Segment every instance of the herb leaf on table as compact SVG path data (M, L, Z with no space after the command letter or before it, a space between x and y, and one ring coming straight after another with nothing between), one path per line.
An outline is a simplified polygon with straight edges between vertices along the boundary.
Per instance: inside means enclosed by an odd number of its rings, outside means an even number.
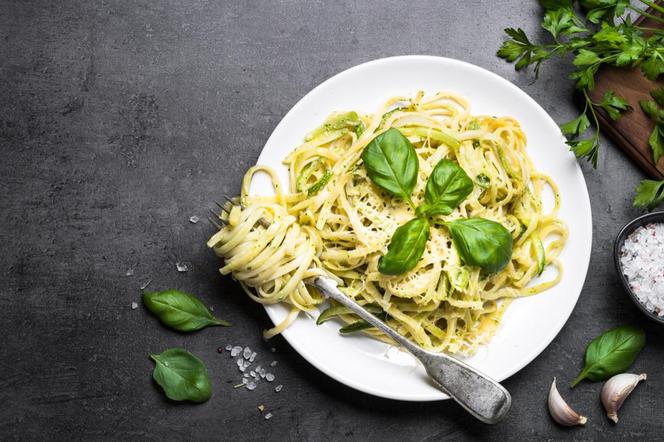
M585 364L584 368L571 384L572 388L585 378L592 381L599 381L607 379L612 376L623 372L633 364L645 344L645 334L642 329L631 326L621 326L606 332L594 339L586 349Z
M200 359L180 347L167 350L160 354L151 354L150 358L154 360L156 364L153 373L153 378L162 388L167 398L176 401L206 402L211 396L211 387L206 366Z
M641 181L636 190L636 196L634 202L634 206L637 207L652 210L664 202L664 181L647 180Z
M143 301L145 306L165 325L175 330L182 332L189 332L198 330L210 326L227 326L231 325L227 321L221 320L212 315L209 310L199 299L192 295L173 289L160 292L147 292L143 294Z

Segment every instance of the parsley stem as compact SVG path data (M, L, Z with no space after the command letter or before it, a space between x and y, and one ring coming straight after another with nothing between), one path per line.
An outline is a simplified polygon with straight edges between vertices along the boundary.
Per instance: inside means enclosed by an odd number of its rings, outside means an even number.
M664 20L662 17L656 16L645 11L630 5L626 6L633 11L651 19L664 24Z
M656 3L646 0L639 0L643 3L649 7L661 13L664 13L664 7L661 6Z

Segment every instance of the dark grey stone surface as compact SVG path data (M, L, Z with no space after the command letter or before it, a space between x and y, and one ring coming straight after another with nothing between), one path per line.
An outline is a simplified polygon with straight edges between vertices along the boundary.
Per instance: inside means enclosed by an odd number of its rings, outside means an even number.
M476 422L452 403L403 403L371 397L341 385L311 367L280 338L273 340L279 364L274 370L284 388L279 395L262 385L254 392L233 388L238 373L227 355L217 355L216 347L229 343L250 345L269 361L272 356L259 334L270 322L261 308L248 300L234 283L217 275L217 260L204 245L212 229L204 222L189 224L189 215L204 216L206 209L223 193L237 192L243 172L255 161L268 135L291 106L318 83L342 70L371 59L400 54L434 54L462 59L496 72L528 91L559 122L575 115L567 64L555 61L546 65L537 83L494 56L505 26L517 24L536 36L541 12L534 1L243 1L5 1L0 1L0 232L2 285L0 291L0 439L15 439L422 440L463 439L654 439L662 434L663 353L662 330L645 321L621 290L611 258L612 241L621 226L638 214L629 203L641 172L609 142L605 140L597 172L583 165L592 201L594 233L591 267L579 304L559 336L534 362L504 383L515 401L507 420L491 428ZM641 323L648 332L648 344L633 369L650 375L626 404L617 427L606 420L598 400L599 384L584 383L573 391L562 387L562 395L591 418L586 428L563 429L552 424L545 407L546 391L554 375L565 385L580 368L586 343L606 328L625 323ZM131 301L140 302L140 285L150 278L152 289L176 287L199 295L234 326L183 336L161 327L142 307L132 311ZM202 405L169 404L151 381L152 365L147 354L182 345L206 361L214 387L214 398ZM191 270L183 275L175 270L176 260L190 261ZM256 408L262 402L275 414L266 422ZM125 277L127 269L135 266L135 276Z

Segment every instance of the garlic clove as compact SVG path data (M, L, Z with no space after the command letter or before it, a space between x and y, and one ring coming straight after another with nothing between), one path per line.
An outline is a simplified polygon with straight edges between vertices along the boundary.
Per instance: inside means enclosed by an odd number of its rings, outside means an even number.
M587 418L579 414L570 407L564 400L558 391L556 384L556 378L554 377L549 393L548 400L548 405L549 411L553 419L559 424L565 426L583 425L587 422Z
M611 377L603 386L601 392L601 400L607 413L607 417L615 423L619 422L617 413L625 400L634 389L640 381L648 379L645 373L639 375L630 373L623 373Z

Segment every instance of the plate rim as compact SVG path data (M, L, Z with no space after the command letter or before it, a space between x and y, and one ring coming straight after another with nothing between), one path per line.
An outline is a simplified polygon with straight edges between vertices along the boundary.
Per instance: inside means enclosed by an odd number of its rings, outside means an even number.
M497 80L514 93L523 97L541 113L548 124L558 129L558 125L543 107L527 93L505 78L489 70L471 63L453 58L431 55L420 55L415 54L385 57L371 60L350 67L324 80L300 98L280 120L266 141L262 148L256 163L260 165L265 154L265 149L275 137L286 120L303 106L307 99L328 84L342 77L374 65L383 63L423 61L448 63L460 65L464 68L478 71ZM527 366L543 352L553 341L567 323L578 302L586 282L592 251L593 228L592 223L592 208L584 174L579 164L575 160L574 165L575 173L580 176L583 186L578 190L582 193L581 198L588 209L588 216L584 224L584 229L579 228L580 233L587 233L589 245L584 257L583 280L575 300L558 325L550 329L548 334L540 342L520 363L502 377L495 379L500 382L509 378ZM412 402L428 402L446 400L450 398L441 391L423 395L412 396L388 393L365 385L334 371L320 362L312 355L289 333L291 329L286 329L281 334L293 349L309 363L322 372L336 381L361 392L388 399ZM265 310L273 323L278 323L271 305L263 305Z

